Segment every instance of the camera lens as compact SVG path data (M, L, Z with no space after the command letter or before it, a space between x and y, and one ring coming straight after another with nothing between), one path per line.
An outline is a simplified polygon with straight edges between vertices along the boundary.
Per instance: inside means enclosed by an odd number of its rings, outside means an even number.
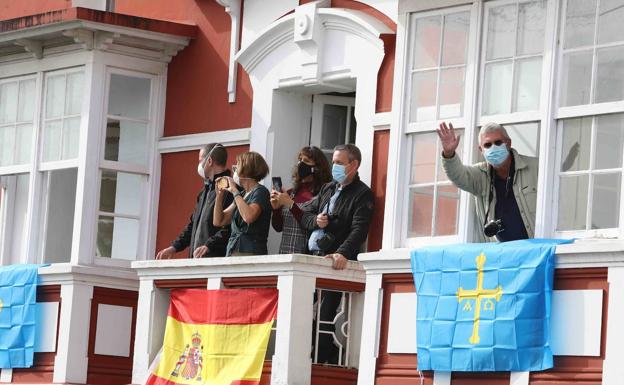
M496 220L491 220L485 225L483 230L485 235L488 237L492 237L496 235L503 230L502 220L498 219Z

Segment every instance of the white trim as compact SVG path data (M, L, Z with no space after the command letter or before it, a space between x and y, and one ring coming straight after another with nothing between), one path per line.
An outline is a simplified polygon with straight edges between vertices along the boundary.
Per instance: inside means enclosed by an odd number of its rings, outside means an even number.
M187 151L197 150L209 143L220 143L226 147L244 145L249 145L251 134L251 128L241 128L226 130L214 131L196 134L183 135L166 137L162 137L158 142L158 152L162 154L167 153Z
M391 124L393 119L393 114L391 110L387 112L379 112L374 115L373 120L373 126L376 131L386 130L390 129Z
M624 321L624 267L610 267L608 271L609 293L608 304L609 304L606 330L607 340L605 352L605 358L603 362L603 385L616 385L621 384L624 377L624 365L622 365L622 358L624 355L624 345L620 342L624 340L624 330L621 325Z
M529 381L530 373L529 371L525 371L523 372L510 372L510 385L529 385Z
M447 372L435 371L433 373L433 385L451 385L451 372Z
M239 47L239 42L241 18L241 0L216 0L217 3L225 8L225 12L228 13L231 19L230 36L230 51L228 71L228 86L227 90L229 103L234 103L236 99L236 87L238 63L236 61L236 57Z

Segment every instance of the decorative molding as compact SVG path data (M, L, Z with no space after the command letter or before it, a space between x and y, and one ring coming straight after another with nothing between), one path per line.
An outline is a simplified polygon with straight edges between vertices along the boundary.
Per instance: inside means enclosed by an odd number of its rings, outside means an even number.
M231 30L230 51L228 77L228 99L229 103L234 103L236 99L236 86L237 68L236 55L239 49L241 17L241 0L216 0L217 3L225 8L225 12L228 13L231 19Z
M382 34L392 33L394 32L379 20L360 11L334 8L315 8L314 17L317 21L310 18L310 10L306 7L317 3L310 3L296 8L294 14L288 15L267 26L252 43L241 49L236 58L249 74L253 71L257 64L278 47L290 41L294 41L298 46L303 57L307 56L313 43L317 46L321 46L320 33L311 34L315 28L323 28L327 30L339 30L359 36L383 51L383 42L378 38ZM304 16L308 18L306 22L302 22ZM304 66L309 66L308 62L303 62ZM307 78L304 74L303 78L304 84ZM299 42L308 42L303 45Z
M373 124L375 131L383 130L387 130L390 129L391 123L393 118L391 110L390 112L380 112L375 114L373 118Z
M41 41L30 39L17 39L14 43L15 45L23 47L25 51L32 54L34 58L39 59L43 58L43 47Z
M250 141L251 132L250 128L225 130L195 134L166 137L161 138L158 143L158 151L161 153L167 153L197 150L208 143L220 143L226 147L242 145L248 145Z

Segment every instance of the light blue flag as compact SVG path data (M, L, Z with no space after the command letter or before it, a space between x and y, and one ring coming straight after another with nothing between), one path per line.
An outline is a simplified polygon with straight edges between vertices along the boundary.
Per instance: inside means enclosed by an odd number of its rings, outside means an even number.
M455 371L537 371L553 368L553 359L549 341L549 327L554 268L554 252L557 244L573 242L569 240L556 240L532 239L501 243L461 244L422 248L412 252L411 260L417 297L417 357L419 370Z
M22 264L18 265L0 266L0 368L23 368L32 367L35 339L37 273L39 265L30 265Z

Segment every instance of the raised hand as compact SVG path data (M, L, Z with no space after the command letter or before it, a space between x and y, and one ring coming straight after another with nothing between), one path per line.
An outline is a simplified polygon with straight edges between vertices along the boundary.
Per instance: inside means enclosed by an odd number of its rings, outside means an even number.
M458 146L459 146L460 136L456 134L452 124L446 124L446 122L441 122L437 131L437 132L441 142L443 150L443 155L445 158L449 158L453 157Z

